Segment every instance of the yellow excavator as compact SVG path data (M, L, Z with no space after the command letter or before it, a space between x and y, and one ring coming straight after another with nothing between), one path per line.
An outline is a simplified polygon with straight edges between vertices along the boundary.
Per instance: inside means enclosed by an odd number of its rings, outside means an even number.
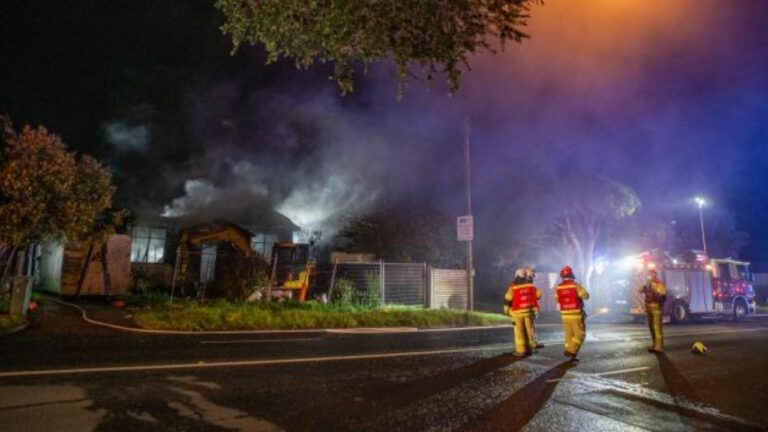
M245 257L251 257L254 253L250 244L251 233L233 224L223 222L219 223L202 225L181 230L177 255L177 260L174 281L174 285L176 280L185 281L190 263L191 248L200 248L204 243L215 242L227 242L235 249Z
M316 272L316 262L313 256L312 245L300 243L275 243L272 252L272 264L270 280L267 295L269 299L275 292L286 293L288 297L295 297L301 302L306 300L308 292L315 282Z

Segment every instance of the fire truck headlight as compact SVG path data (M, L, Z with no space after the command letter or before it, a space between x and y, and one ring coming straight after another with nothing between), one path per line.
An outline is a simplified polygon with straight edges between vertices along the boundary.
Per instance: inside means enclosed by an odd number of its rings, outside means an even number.
M609 312L610 309L605 307L603 307L598 309L598 313L604 314Z

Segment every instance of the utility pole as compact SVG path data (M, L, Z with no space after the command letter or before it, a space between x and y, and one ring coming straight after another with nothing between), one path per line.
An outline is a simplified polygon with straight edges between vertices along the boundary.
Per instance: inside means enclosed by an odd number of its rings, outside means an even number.
M472 212L471 191L470 162L470 131L469 120L465 116L464 133L464 169L466 201L466 212L473 224ZM473 252L472 241L474 227L472 227L472 235L467 242L467 255L466 259L467 275L467 310L473 311L473 294L474 282Z
M701 233L702 237L703 251L707 254L707 248L706 241L704 224L703 215L703 208L706 204L706 200L700 197L696 197L695 199L698 205L700 220Z

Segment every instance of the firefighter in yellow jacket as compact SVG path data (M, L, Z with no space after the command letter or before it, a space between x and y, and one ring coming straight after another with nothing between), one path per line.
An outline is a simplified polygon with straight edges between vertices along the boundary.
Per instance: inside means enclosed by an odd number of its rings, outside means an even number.
M505 298L506 302L505 309L512 318L514 327L515 345L515 351L514 355L520 357L526 356L532 353L536 346L533 323L534 308L537 307L537 296L541 295L540 291L532 284L528 282L525 269L518 269L515 274L515 280L508 288Z
M589 298L589 293L579 284L575 281L575 277L572 270L568 265L561 269L560 276L562 281L556 288L554 297L558 304L560 309L564 333L565 350L564 355L568 357L573 361L578 361L577 356L585 337L585 324L584 301Z
M652 269L648 271L648 275L646 283L641 286L640 290L645 298L645 306L648 324L651 335L652 345L648 347L648 351L652 353L659 353L663 352L663 339L662 324L663 306L666 299L666 287L659 277L656 270Z

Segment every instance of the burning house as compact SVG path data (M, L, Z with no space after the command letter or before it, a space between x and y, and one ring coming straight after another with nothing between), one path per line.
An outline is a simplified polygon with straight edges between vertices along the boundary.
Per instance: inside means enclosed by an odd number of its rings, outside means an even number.
M288 218L269 207L231 212L223 218L213 212L198 212L177 216L138 217L131 229L131 252L130 257L133 288L166 287L173 285L175 274L182 288L187 281L196 288L201 286L220 287L230 283L231 275L240 271L244 261L251 260L267 261L274 242L291 242L301 229ZM216 294L215 289L207 292Z

